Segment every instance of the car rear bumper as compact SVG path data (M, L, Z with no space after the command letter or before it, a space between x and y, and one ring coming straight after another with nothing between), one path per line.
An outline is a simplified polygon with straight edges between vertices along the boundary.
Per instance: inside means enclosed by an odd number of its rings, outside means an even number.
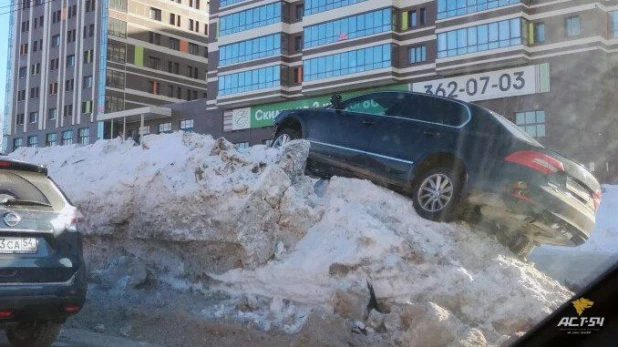
M512 189L508 186L501 185L499 189L486 189L471 193L468 200L471 204L484 206L480 210L483 216L507 226L511 229L520 231L539 244L547 244L563 246L576 246L584 243L589 239L595 224L595 213L572 196L551 185L545 185L529 188L522 194L518 189Z
M0 329L22 321L43 320L47 320L57 322L62 322L68 317L78 312L84 304L86 299L87 286L86 281L85 270L82 266L69 281L61 283L12 284L0 284L0 312L10 310L12 316L5 318L0 318ZM80 308L75 311L67 312L67 306L77 306Z

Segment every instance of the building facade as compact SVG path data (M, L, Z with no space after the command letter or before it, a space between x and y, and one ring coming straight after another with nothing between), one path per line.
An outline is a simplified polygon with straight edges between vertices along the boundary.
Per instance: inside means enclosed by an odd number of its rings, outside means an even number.
M610 0L440 0L434 1L412 0L214 0L210 2L210 21L207 117L223 118L222 132L229 140L242 146L268 142L272 135L272 119L283 109L313 107L327 104L331 93L342 93L344 98L371 90L382 89L407 90L456 98L477 103L504 115L543 143L579 160L602 177L615 175L615 166L618 161L618 105L613 96L618 79L618 1ZM221 129L197 130L218 133Z
M101 138L109 138L129 129L138 129L143 132L150 131L143 119L155 118L170 124L160 127L166 131L183 128L193 123L192 118L174 118L170 109L155 107L185 100L203 99L207 96L206 74L208 58L207 37L209 28L207 0L28 0L12 1L10 43L7 79L4 133L4 153L23 146L48 146L76 143L89 144Z

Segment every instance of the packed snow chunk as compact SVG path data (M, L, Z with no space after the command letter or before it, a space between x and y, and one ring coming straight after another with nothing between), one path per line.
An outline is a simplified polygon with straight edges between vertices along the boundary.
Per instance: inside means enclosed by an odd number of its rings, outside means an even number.
M308 229L305 236L279 259L252 270L235 269L213 277L222 282L219 287L232 293L245 293L282 298L323 308L352 320L366 318L370 297L358 290L368 282L372 284L377 302L377 309L385 314L383 324L390 337L400 336L406 341L423 338L418 334L429 330L446 345L492 344L502 336L529 329L570 297L572 293L557 282L536 270L533 266L520 261L494 238L485 233L472 231L466 225L435 223L416 216L410 199L362 180L334 177L326 186L320 201L324 211L320 220ZM420 320L415 326L400 314L408 302L416 303L415 313L434 317L424 323Z
M320 206L306 201L314 195L310 180L303 175L310 144L303 140L291 142L281 150L260 146L251 147L247 152L237 152L229 141L192 133L176 132L171 134L145 136L139 146L130 140L99 140L94 145L82 146L75 145L49 148L24 148L12 153L10 157L48 166L50 174L85 215L83 233L90 237L86 245L104 244L111 249L110 254L127 254L140 257L150 267L165 268L167 259L178 258L190 275L198 276L205 271L220 272L236 267L254 268L270 259L276 251L276 244L281 241L287 248L292 247L321 216Z

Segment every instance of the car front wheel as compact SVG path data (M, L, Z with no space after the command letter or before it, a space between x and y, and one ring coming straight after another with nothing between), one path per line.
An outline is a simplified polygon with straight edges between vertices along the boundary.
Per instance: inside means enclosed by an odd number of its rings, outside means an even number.
M460 199L461 181L452 168L444 167L438 167L427 171L421 174L416 181L414 187L413 204L416 211L421 217L434 221L442 221L447 222L452 220L455 214L455 210Z
M48 347L52 345L58 336L61 329L61 324L45 322L26 322L8 330L6 333L8 339L12 346L17 347Z
M283 128L276 133L274 140L272 144L272 147L278 148L283 146L289 142L296 139L300 139L301 138L301 134L296 130L291 128Z

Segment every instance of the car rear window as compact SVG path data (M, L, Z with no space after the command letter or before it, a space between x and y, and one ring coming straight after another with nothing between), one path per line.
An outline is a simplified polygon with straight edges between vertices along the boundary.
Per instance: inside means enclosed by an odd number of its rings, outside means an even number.
M525 131L507 119L503 116L492 111L487 111L490 115L500 123L507 131L517 138L537 146L541 147L543 146Z
M61 210L65 205L65 201L59 190L51 180L42 174L33 172L12 170L0 170L0 202L9 199L13 199L33 201L51 205L54 210Z

